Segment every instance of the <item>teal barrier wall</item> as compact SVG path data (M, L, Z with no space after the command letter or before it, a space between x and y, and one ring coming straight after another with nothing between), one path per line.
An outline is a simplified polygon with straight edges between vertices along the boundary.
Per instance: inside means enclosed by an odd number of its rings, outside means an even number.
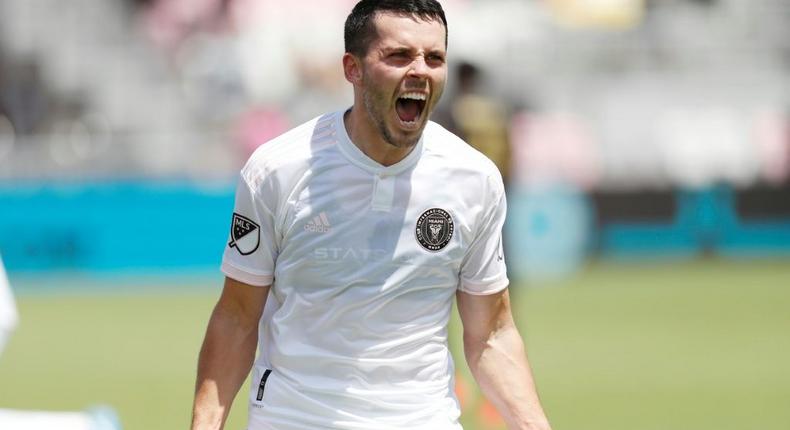
M691 257L707 253L732 257L790 257L790 218L773 218L742 220L736 213L735 193L730 186L716 186L698 190L683 190L676 192L677 210L673 221L667 224L651 223L614 223L602 226L599 235L599 250L606 255L624 258L633 258L670 256L677 257Z
M218 267L226 239L233 205L234 183L206 184L183 181L117 181L98 183L74 182L58 183L0 182L0 252L9 271L75 270L94 271L108 271L122 269L181 269Z
M159 270L217 270L227 238L235 187L233 181L209 184L186 181L138 181L104 182L0 182L0 252L9 271L53 271L61 270L93 272L127 270L148 272ZM733 191L727 187L714 187L706 190L676 192L677 210L673 221L666 224L634 223L610 223L595 228L590 219L593 208L584 194L573 190L551 189L543 193L511 191L507 244L511 266L535 273L544 270L564 273L573 270L592 250L605 256L647 258L666 256L689 258L706 252L738 257L790 255L790 219L739 220L735 212Z

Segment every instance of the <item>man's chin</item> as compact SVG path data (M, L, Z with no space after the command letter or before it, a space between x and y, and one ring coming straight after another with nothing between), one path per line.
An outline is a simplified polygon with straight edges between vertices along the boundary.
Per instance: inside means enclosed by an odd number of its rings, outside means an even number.
M405 130L401 128L397 128L394 133L390 133L390 139L387 139L388 143L398 148L407 149L416 146L422 134L424 127L424 125L418 129L412 130Z

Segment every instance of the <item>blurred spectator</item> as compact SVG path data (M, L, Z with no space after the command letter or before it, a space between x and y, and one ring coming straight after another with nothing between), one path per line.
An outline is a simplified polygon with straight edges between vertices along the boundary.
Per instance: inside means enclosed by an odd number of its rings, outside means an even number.
M37 131L47 116L47 96L43 89L43 84L40 77L38 64L32 61L5 62L0 55L0 114L8 117L12 124L17 135L30 135Z

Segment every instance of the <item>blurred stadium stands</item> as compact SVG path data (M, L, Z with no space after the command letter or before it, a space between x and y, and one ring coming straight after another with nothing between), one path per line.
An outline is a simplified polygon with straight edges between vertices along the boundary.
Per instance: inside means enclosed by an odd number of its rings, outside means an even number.
M590 256L790 255L790 0L596 0L453 0L444 2L450 24L451 67L463 60L479 65L487 78L484 91L507 107L512 151L510 242L511 261L522 262L526 274L553 266L549 273L567 273ZM167 0L109 1L2 0L0 10L0 247L10 271L37 268L93 268L90 256L109 252L90 245L117 242L83 235L130 235L141 229L118 229L112 211L162 203L157 184L187 184L178 200L191 219L213 217L220 211L190 211L206 200L220 198L230 211L234 174L253 148L291 126L351 102L350 90L341 75L342 22L354 0L281 2L274 0ZM175 212L150 210L144 223L148 236L195 244L189 228L171 229L179 220ZM83 244L84 253L52 267L41 251L42 231L58 232L45 240L69 237ZM196 250L221 249L225 225L214 219ZM116 267L134 260L149 268L152 262L119 252ZM220 257L218 251L193 258L210 266ZM71 206L68 216L49 216L52 207ZM96 216L97 207L114 203L107 216ZM162 267L180 265L163 254ZM118 197L131 195L137 200L121 202ZM451 80L448 95L458 90Z

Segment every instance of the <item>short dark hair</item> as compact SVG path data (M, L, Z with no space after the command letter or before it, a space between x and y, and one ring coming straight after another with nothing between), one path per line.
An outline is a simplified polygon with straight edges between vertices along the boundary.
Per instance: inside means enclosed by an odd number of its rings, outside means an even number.
M434 20L439 21L445 26L445 48L448 34L446 16L440 4L435 0L361 0L355 6L345 21L344 33L345 51L360 57L366 55L370 44L376 36L376 31L372 21L376 13L384 12L417 17L424 20Z

